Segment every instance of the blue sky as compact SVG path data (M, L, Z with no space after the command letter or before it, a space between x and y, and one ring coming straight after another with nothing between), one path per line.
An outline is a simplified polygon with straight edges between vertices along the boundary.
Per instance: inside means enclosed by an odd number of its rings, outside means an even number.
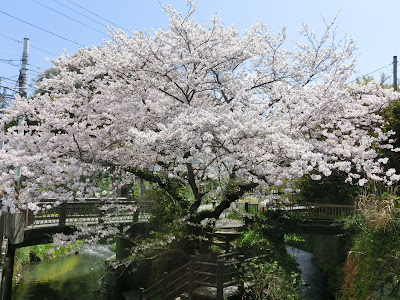
M168 26L168 17L162 10L161 5L169 4L183 12L187 11L186 0L115 0L111 1L97 0L23 0L17 1L5 0L0 7L0 76L3 77L1 85L13 87L18 77L22 46L20 42L26 37L30 39L28 84L32 83L35 74L51 66L45 58L53 58L65 50L70 55L78 49L78 45L85 46L99 45L107 36L106 23L111 26L115 24L124 29L155 29ZM206 23L214 12L218 12L223 24L228 26L235 23L240 32L262 19L272 32L278 32L285 23L287 27L288 45L299 37L297 32L303 21L319 32L323 32L324 20L331 21L338 12L338 37L353 36L359 45L357 69L360 75L368 74L377 70L381 70L372 74L378 79L381 72L391 76L393 55L400 55L400 44L398 31L400 31L400 0L301 0L248 0L244 1L228 0L198 0L198 8L194 17L202 24ZM54 34L43 31L33 26L37 26Z

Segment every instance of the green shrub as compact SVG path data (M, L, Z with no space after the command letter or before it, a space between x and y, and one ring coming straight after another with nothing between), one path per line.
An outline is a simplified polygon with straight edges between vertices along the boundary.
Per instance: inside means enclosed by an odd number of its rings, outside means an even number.
M145 191L145 210L151 214L150 223L154 231L166 232L169 226L179 219L183 218L186 214L189 208L190 204L190 199L188 196L187 201L180 201L174 202L174 199L168 195L169 194L162 189L157 187L154 187ZM182 189L181 193L186 193L186 191Z
M386 284L393 285L396 281L400 292L400 286L398 283L400 279L400 224L399 199L396 195L396 189L389 187L375 185L369 188L369 190L358 197L357 208L358 213L352 218L347 220L345 224L347 229L351 229L355 233L350 253L344 267L344 279L342 289L342 298L360 300L369 299L374 294L374 299L380 295L379 291L383 289ZM390 293L385 289L386 296L390 296ZM393 298L399 295L392 295Z
M242 220L244 219L244 217L239 211L235 210L230 210L226 217L227 219Z
M244 299L264 300L265 299L299 299L300 291L300 285L297 274L293 272L289 274L275 261L271 262L261 262L253 261L246 265L244 278L246 282L251 282L251 285L247 286L245 289Z
M263 237L261 233L250 229L250 230L243 232L240 238L236 240L236 246L239 250L246 257L252 257L266 254L270 252L272 248L272 246L269 240Z

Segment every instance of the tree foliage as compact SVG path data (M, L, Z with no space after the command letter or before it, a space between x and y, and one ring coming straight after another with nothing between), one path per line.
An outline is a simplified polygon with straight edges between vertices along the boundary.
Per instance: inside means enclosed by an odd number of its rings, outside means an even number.
M224 27L215 14L207 25L197 24L193 16L197 4L189 0L189 14L184 16L168 5L165 9L170 19L169 27L151 32L133 30L130 36L117 29L110 30L111 40L99 46L80 50L71 56L63 55L55 62L53 76L41 80L38 87L42 92L30 100L20 99L1 120L6 123L23 116L28 121L23 128L25 135L18 135L16 126L10 127L2 138L7 144L0 153L2 163L0 177L3 183L12 184L16 179L14 167L22 166L23 184L18 201L14 193L2 204L13 211L21 207L36 208L34 201L53 196L60 202L84 196L109 197L113 193L103 192L90 178L101 172L118 179L113 185L121 185L140 177L157 184L176 200L180 201L177 182L191 187L194 198L187 212L188 217L197 221L207 217L216 217L233 201L259 184L273 184L278 186L316 170L328 177L334 169L343 172L349 181L363 185L366 177L390 183L399 178L393 170L384 170L385 159L378 159L377 146L392 147L387 141L390 134L382 129L383 119L380 114L383 107L398 95L373 83L361 85L345 83L353 73L355 44L351 39L336 39L334 20L320 36L306 25L301 26L299 41L285 48L286 42L285 28L273 35L262 21L240 34L234 26ZM207 195L206 183L214 179L226 180L221 202L213 212L195 212Z

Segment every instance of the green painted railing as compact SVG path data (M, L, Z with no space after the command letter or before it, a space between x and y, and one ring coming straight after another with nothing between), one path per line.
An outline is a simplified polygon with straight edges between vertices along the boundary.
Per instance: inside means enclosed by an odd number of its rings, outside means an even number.
M93 198L83 200L77 200L64 202L59 205L54 205L55 201L53 198L38 202L38 206L42 208L40 211L35 214L29 212L26 217L26 225L70 225L82 223L91 224L106 222L114 222L118 223L131 221L137 216L134 210L126 208L134 206L134 202L125 198L118 198L111 200L103 201ZM106 210L104 206L110 206L110 208Z
M263 207L259 204L255 203L239 203L238 206L240 211L245 211L249 213L261 213L265 212L269 210L281 210L286 211L297 216L309 219L334 220L339 218L345 216L353 215L355 211L355 207L352 205L326 204L310 203L302 204L282 205L278 205Z

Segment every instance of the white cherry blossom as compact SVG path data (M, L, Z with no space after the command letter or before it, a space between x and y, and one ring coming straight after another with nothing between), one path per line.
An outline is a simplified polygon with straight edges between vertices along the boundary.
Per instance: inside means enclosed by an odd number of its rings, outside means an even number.
M54 197L60 202L88 196L111 197L116 194L102 192L93 175L105 174L122 179L110 187L116 190L118 186L144 176L143 171L151 170L162 179L158 183L166 187L168 182L175 179L191 187L196 200L189 213L194 212L206 195L202 189L207 181L223 177L237 179L244 190L258 184L280 185L315 170L327 176L337 169L348 174L347 180L362 185L368 177L389 183L399 178L394 172L385 170L386 159L378 158L378 147L392 148L389 142L390 134L383 130L384 121L380 113L387 104L398 97L397 93L384 89L372 82L362 86L346 83L354 71L356 44L352 39L337 40L334 21L319 36L305 24L299 32L302 43L291 44L286 41L285 28L273 35L262 21L241 34L234 26L224 27L214 15L207 26L194 22L196 4L191 0L189 14L185 17L169 6L165 8L170 17L170 27L150 32L132 30L130 36L117 29L110 29L111 40L97 47L82 49L70 56L62 55L54 63L60 73L39 83L38 89L44 91L31 99L18 99L1 121L9 127L1 139L6 143L0 154L0 181L7 185L16 181L15 166L23 166L23 183L18 202L13 194L2 204L12 210L44 198ZM20 116L25 118L24 135L18 134L15 122ZM227 203L234 201L225 193ZM312 178L317 180L321 175L313 174Z

